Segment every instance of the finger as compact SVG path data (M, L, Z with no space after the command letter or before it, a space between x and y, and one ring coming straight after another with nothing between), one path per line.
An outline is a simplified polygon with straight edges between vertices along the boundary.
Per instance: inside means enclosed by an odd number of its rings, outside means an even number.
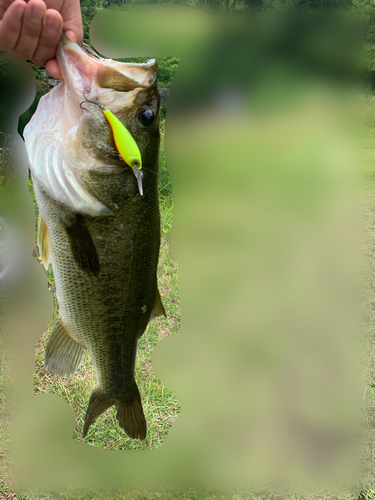
M72 30L70 29L68 29L64 31L65 33L68 37L72 41L76 43L81 43L81 41L77 41L78 39L78 37L76 33Z
M58 11L59 12L60 12L64 3L64 0L45 0L45 2L47 9L53 9Z
M2 20L5 12L14 0L0 0L0 20Z
M16 45L22 29L22 19L24 15L26 4L23 0L15 0L10 6L5 13L3 18L0 22L0 50L12 50Z
M45 66L46 62L54 58L56 53L56 48L62 32L63 21L61 15L56 10L48 9L45 13L43 21L43 26L41 34L40 33L39 43L33 57L33 62L40 66Z
M20 55L26 59L32 59L39 43L39 39L42 29L42 23L44 14L47 9L43 0L29 0L26 7L22 22L22 28L20 36L16 45L15 49Z
M69 38L73 41L80 44L83 40L83 35L82 20L80 4L79 0L65 0L60 12L63 18L64 22L63 29Z
M48 61L47 62L45 66L46 70L55 78L58 79L62 79L62 74L59 66L56 59L52 59Z

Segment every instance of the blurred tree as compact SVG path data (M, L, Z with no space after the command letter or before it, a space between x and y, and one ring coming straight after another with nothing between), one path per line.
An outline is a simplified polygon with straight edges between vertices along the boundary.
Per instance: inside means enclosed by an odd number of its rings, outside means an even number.
M369 0L353 0L353 9L361 21L362 28L360 64L364 71L364 80L369 84L371 89L375 90L375 4Z
M287 15L297 16L333 14L337 12L345 12L357 17L361 25L361 39L360 64L365 74L365 79L375 90L375 0L369 0L170 0L175 3L183 3L195 7L213 10L221 13L241 15L248 12L256 16L271 16ZM91 45L89 38L89 26L96 13L103 8L115 6L124 6L128 4L153 3L164 3L169 0L80 0L84 32L84 42ZM158 80L161 87L170 88L179 59L172 57L160 57L156 59L159 65ZM137 62L143 62L147 58L137 58Z
M262 0L197 0L197 5L209 8L215 11L223 11L227 13L235 11L236 9L243 10L247 8L258 8L255 10L260 10L262 7Z
M84 36L84 43L91 45L89 37L89 29L91 22L93 18L99 10L97 6L100 2L100 0L80 0L82 17Z

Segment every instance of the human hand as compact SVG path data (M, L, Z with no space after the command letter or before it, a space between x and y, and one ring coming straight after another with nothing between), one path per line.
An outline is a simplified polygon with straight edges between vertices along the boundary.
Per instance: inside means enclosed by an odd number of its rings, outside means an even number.
M83 31L80 0L45 0L47 11L54 9L60 13L63 21L63 26L62 28L64 32L73 42L80 43L83 41ZM47 61L45 67L50 74L56 78L62 79L62 75L56 59L54 58ZM61 33L60 32L59 38L60 40Z
M26 3L22 0L0 0L0 50L13 50L20 54L23 58L32 60L36 64L46 68L54 78L62 78L61 72L55 57L57 44L61 36L62 30L75 42L80 43L83 38L82 21L79 0L30 0Z

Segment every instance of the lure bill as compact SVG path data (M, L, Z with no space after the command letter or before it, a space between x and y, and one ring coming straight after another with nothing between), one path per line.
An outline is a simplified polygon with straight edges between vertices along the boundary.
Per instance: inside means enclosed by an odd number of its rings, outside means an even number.
M57 59L63 74L63 82L41 99L36 112L24 132L35 194L39 210L38 244L44 267L51 265L54 273L59 309L59 319L49 339L45 354L45 370L60 376L72 376L79 367L87 350L94 365L97 381L88 404L83 431L84 437L99 415L114 405L118 422L130 438L145 439L146 425L140 394L134 378L134 371L137 343L151 319L165 313L156 284L160 241L160 220L158 202L159 109L160 103L156 81L157 64L153 59L143 64L121 63L92 56L63 35L57 50ZM83 94L88 101L101 104L80 106Z

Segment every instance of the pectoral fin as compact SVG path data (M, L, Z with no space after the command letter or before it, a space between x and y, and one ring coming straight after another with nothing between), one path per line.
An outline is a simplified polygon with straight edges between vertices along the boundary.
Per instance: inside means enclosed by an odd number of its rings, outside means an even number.
M99 276L100 272L100 264L96 248L91 236L85 224L81 220L77 214L75 216L66 220L63 220L68 238L70 247L74 258L78 266L82 269L92 272L95 276Z
M67 377L73 375L83 361L84 353L84 348L73 339L69 335L59 320L58 320L46 346L44 364L46 371L63 377Z
M161 301L159 290L157 288L157 292L155 302L151 313L150 320L162 315L166 315L164 307Z
M37 244L39 249L39 253L44 267L47 270L50 263L51 263L50 254L50 239L48 229L43 219L39 214L38 221Z

